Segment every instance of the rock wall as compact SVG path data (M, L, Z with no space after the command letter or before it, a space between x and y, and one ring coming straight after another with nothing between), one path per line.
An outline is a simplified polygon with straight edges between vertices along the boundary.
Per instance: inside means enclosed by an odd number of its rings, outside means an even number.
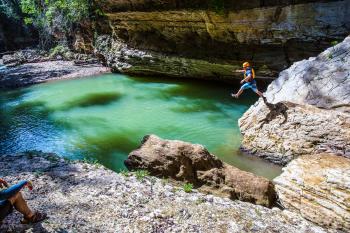
M350 20L348 16L350 12L350 1L251 1L247 2L237 1L179 1L172 0L166 1L118 1L106 0L100 4L107 17L110 26L112 38L119 44L125 44L117 49L105 46L103 52L108 58L109 63L117 71L129 73L191 77L204 77L214 79L232 79L232 70L241 66L242 61L247 60L253 61L259 78L271 78L294 62L316 54L328 47L331 41L343 39L350 31ZM122 66L115 64L121 61L128 65Z
M274 179L276 190L283 206L300 214L307 219L317 223L323 226L339 230L346 232L350 232L350 159L330 154L324 153L310 156L303 156L294 160L283 169L283 174Z
M246 112L239 121L240 128L243 135L242 148L252 153L266 158L277 163L285 164L295 157L305 154L315 153L327 151L348 157L350 157L350 76L350 36L341 43L328 49L316 57L298 62L285 71L281 72L279 78L270 84L265 94L269 102L276 103L282 101L290 101L295 103L290 105L286 123L281 125L283 116L277 117L267 124L262 125L258 123L270 112L261 99Z

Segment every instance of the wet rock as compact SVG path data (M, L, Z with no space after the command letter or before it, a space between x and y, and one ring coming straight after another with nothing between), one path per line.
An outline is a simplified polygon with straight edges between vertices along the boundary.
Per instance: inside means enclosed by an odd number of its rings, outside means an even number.
M47 213L50 218L42 223L30 225L19 224L21 217L16 211L5 219L0 228L0 232L123 232L198 232L209 233L214 231L239 233L252 231L260 233L271 232L288 233L292 232L309 233L321 233L329 231L305 220L297 214L286 210L272 209L244 202L236 201L204 194L194 190L190 193L186 193L173 185L155 177L146 177L142 180L138 180L133 173L122 175L97 165L93 165L80 162L66 161L56 155L37 152L12 155L0 155L0 175L12 185L21 180L31 180L35 186L33 191L22 190L24 195L30 207Z
M275 199L275 192L272 183L265 178L259 177L248 172L242 171L230 165L223 163L216 157L208 152L202 145L194 144L176 140L164 140L154 135L145 136L139 149L132 151L124 163L131 170L140 169L144 169L149 171L151 175L162 177L169 177L177 180L191 183L200 188L202 191L209 192L225 196L235 200L237 199L267 206L273 206Z
M312 155L299 157L288 164L283 170L283 174L273 180L280 200L283 206L300 214L307 219L326 227L332 228L346 232L350 232L350 159L330 154L323 153L323 154Z
M350 81L349 77L350 57L350 37L347 37L344 41L335 46L328 49L316 57L301 61L294 64L288 69L282 72L277 80L271 83L265 94L268 101L272 103L285 102L289 106L287 112L287 121L283 124L283 116L278 116L265 125L260 123L269 113L268 109L261 99L246 112L238 122L243 136L242 148L252 153L265 158L276 163L284 164L301 155L325 152L335 153L350 158Z
M15 88L19 87L26 86L33 84L46 82L51 80L78 78L101 74L110 72L110 69L101 65L100 63L92 61L87 63L87 62L76 64L72 61L46 61L44 62L27 63L12 67L7 67L0 69L0 88Z

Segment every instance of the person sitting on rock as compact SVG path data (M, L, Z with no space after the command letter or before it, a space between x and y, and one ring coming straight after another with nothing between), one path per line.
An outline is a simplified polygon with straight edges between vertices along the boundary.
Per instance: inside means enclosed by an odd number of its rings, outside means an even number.
M242 94L244 90L249 89L251 89L257 94L261 97L264 95L257 89L256 81L255 80L255 74L254 69L250 66L249 62L244 62L243 65L243 70L236 70L236 72L244 72L244 79L239 83L243 84L240 89L239 89L238 93L234 94L231 94L232 97L237 98ZM244 84L242 83L246 83Z
M23 215L23 218L21 222L23 224L36 223L41 221L47 218L46 214L41 213L37 212L34 212L29 208L20 191L22 188L26 187L30 190L34 189L30 181L22 181L17 184L10 187L6 181L0 178L0 188L4 190L0 190L0 225L5 218L5 217L9 215L12 211L14 206L14 208Z

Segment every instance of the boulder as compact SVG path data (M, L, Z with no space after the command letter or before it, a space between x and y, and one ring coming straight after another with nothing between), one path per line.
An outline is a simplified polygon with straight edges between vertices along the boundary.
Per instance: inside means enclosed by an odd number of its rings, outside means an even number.
M275 199L275 193L273 185L270 181L265 178L257 176L251 173L240 170L219 160L217 157L209 153L202 145L194 144L176 140L164 140L154 135L148 135L143 138L141 146L130 153L124 163L129 170L142 169L148 170L151 175L162 177L169 177L177 180L191 183L203 191L214 193L228 197L235 200L237 199L267 206L273 206Z
M259 123L269 114L269 110L262 98L248 110L239 120L240 129L243 136L242 149L280 164L284 164L301 155L325 152L335 153L350 158L350 81L349 77L350 57L350 37L347 37L344 41L328 49L316 57L297 62L288 69L280 73L279 78L270 84L265 94L269 103L285 103L288 108L287 113L287 121L283 124L283 116L278 116L266 124Z
M299 157L288 164L283 170L283 174L274 179L275 187L282 205L288 209L299 213L305 218L309 220L325 227L340 230L344 232L350 232L350 159L325 153L314 155L307 155Z

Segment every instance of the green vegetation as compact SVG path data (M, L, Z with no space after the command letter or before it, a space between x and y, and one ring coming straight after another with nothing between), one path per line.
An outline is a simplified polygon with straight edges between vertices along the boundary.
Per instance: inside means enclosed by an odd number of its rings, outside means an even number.
M141 181L146 177L150 175L150 173L146 170L137 170L135 173L137 180Z
M9 19L20 20L20 14L21 12L19 7L19 1L21 0L0 0L0 15L4 15Z
M333 46L337 45L339 42L335 40L336 41L332 41L331 44Z
M193 186L193 184L189 183L185 183L183 186L183 190L187 193L188 193L192 192Z
M126 177L129 177L130 176L130 172L128 170L124 169L120 169L119 172L121 174Z
M41 1L31 0L20 0L21 9L25 16L24 20L26 24L33 24L39 31L43 46L52 41L53 36L60 38L63 42L67 41L71 33L76 29L78 24L82 21L89 18L90 6L91 4L89 0L45 0Z
M210 0L209 4L209 8L219 14L224 14L225 8L225 0Z

